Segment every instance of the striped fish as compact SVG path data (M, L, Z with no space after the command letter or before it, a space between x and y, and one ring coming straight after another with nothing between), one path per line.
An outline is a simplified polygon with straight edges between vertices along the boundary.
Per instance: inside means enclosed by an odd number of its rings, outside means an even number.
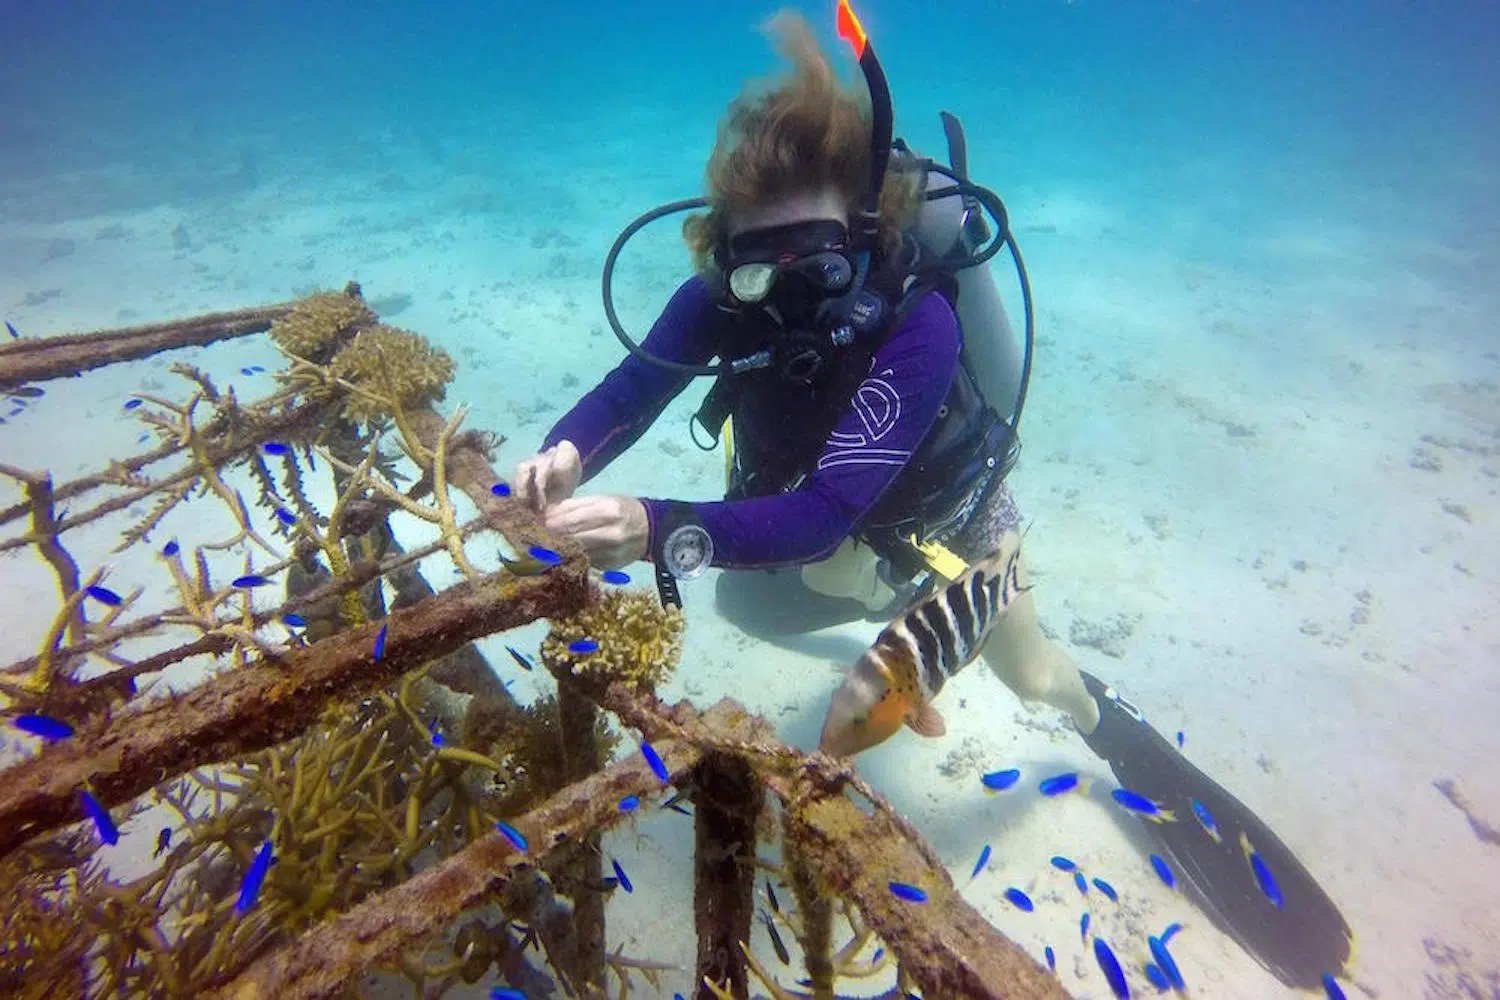
M1020 580L1020 548L1005 546L976 563L949 584L904 611L881 632L873 644L847 672L834 696L821 733L820 750L838 757L850 757L884 741L906 724L921 736L940 737L947 729L933 702L947 680L974 660L1006 608L1023 589Z

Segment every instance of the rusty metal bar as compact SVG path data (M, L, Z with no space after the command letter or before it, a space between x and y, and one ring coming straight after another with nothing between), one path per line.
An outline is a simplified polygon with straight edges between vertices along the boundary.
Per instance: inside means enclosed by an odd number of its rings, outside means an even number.
M519 864L540 859L551 850L623 820L617 804L624 795L648 796L662 786L640 755L632 755L560 792L512 824L528 841L529 850L524 855L496 831L398 886L372 898L263 957L212 996L216 1000L316 1000L338 997L371 966L391 959L407 947L427 939L435 929L450 925L464 910L482 902L503 886ZM737 704L725 698L698 717L690 708L679 707L681 714L720 734L748 736L754 720ZM682 781L703 755L687 741L665 739L655 745L675 782Z
M276 663L256 663L220 675L183 694L98 717L79 727L71 739L47 747L39 756L11 769L0 789L0 856L39 832L85 817L77 792L87 783L106 807L121 804L190 769L277 745L312 725L330 703L353 700L477 638L545 617L570 614L588 600L586 564L570 559L542 576L515 579L502 573L463 582L415 606L392 613L384 622L370 623L327 638ZM373 657L375 634L386 628L383 656Z
M285 303L200 315L169 322L49 337L13 339L0 344L0 392L25 383L73 376L122 361L138 360L163 351L208 344L268 330L273 321L288 313L295 303Z

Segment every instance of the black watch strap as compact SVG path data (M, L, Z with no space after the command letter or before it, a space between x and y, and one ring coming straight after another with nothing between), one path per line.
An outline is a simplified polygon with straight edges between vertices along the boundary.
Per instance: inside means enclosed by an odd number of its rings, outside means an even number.
M657 586L663 605L682 606L678 580L695 578L707 570L713 558L713 541L689 504L673 502L664 505L656 523L651 555L654 564Z

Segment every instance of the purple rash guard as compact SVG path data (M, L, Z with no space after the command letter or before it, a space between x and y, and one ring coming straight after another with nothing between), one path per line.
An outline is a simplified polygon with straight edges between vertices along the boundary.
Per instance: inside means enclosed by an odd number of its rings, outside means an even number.
M957 320L945 297L933 291L917 302L874 354L871 370L818 455L815 467L794 492L734 500L690 504L714 542L713 566L728 568L760 568L802 564L826 557L853 529L907 463L935 421L958 367L961 338ZM633 443L692 379L629 355L552 427L542 447L569 439L581 455L583 482L587 482ZM715 355L716 339L711 334L722 319L704 283L695 276L679 287L642 344L653 355L690 364L705 364ZM790 436L815 417L786 413L784 403L752 400L745 415L758 447L770 451L795 445ZM652 532L647 552L654 550L656 529L666 500L643 499Z

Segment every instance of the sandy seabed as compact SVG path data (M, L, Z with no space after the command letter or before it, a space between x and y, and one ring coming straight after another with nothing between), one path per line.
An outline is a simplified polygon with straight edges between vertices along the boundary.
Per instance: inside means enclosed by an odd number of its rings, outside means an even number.
M1183 731L1186 753L1274 827L1338 900L1359 937L1353 980L1372 997L1500 997L1500 847L1479 835L1499 824L1500 594L1500 342L1493 319L1496 239L1437 224L1405 233L1274 212L1210 245L1200 238L1215 210L1214 187L1176 186L1169 206L1119 198L1100 185L1038 180L1005 191L1038 295L1038 362L1013 487L1032 526L1028 545L1043 622L1085 667L1122 690L1167 734ZM377 311L448 349L461 369L447 401L472 404L470 424L506 433L500 466L507 471L621 354L597 303L597 272L613 230L649 205L681 194L656 175L612 172L609 143L564 174L538 170L501 185L482 163L436 162L375 141L357 168L265 173L252 184L78 217L67 212L68 190L139 186L139 176L117 172L50 180L33 194L51 209L0 224L0 306L24 337L127 324L276 300L357 278ZM905 732L860 760L861 771L917 823L962 880L987 844L993 857L964 893L1003 931L1039 956L1051 944L1066 989L1099 998L1108 990L1077 930L1085 906L1142 993L1146 935L1181 920L1173 951L1195 995L1233 1000L1287 992L1151 872L1144 835L1108 801L1109 775L1055 711L1024 707L979 667L962 674L940 697L950 732L936 741ZM0 460L68 478L134 449L141 428L121 412L135 391L179 392L167 364L190 360L250 397L272 385L239 369L278 362L265 338L249 338L48 383L45 397L5 407ZM713 574L684 588L690 623L682 667L663 694L705 704L729 693L768 716L788 742L811 748L836 674L876 635L878 624L846 625L775 647L746 639L714 613ZM610 901L611 938L631 954L692 965L689 822L655 810L607 842L636 887ZM685 428L702 386L689 391L591 490L707 500L720 489L720 457L695 450ZM0 560L2 654L22 657L38 642L54 584L30 554ZM641 332L687 266L666 224L620 277L626 321ZM91 530L72 545L84 567L109 562L113 579L165 595L160 566L144 546L111 556L112 535ZM1117 887L1119 903L1079 893L1047 860L1061 852ZM1093 793L1042 799L1032 779L1071 768L1097 780ZM127 869L143 864L155 831L137 823L106 856ZM522 698L548 682L516 671L496 637L484 648ZM979 774L1019 766L1027 779L1010 793L985 795ZM168 529L213 533L200 504ZM1434 788L1442 780L1463 792L1472 820ZM431 559L426 572L438 587L454 579L451 567ZM1036 900L1023 914L1004 900L1013 885ZM502 639L527 649L541 636L536 626ZM667 992L689 990L685 973L666 977Z

